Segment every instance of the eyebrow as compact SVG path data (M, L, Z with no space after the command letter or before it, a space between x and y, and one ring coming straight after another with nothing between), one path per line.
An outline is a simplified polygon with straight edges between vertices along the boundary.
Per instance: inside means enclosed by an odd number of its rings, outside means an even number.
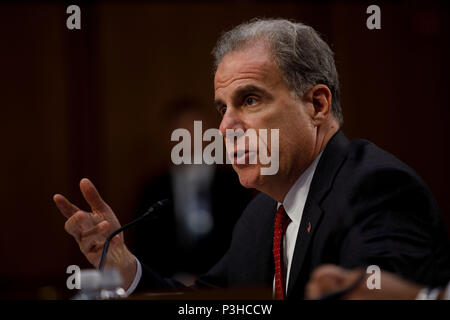
M247 85L237 89L234 93L233 91L232 101L236 101L237 100L241 97L246 95L250 93L258 93L264 96L265 96L269 95L267 91L257 86L253 85ZM214 106L216 109L225 104L221 99L215 99L214 102Z

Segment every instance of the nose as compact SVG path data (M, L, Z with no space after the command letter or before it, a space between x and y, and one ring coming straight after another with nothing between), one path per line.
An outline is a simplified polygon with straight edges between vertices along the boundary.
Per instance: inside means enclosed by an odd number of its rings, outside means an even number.
M238 110L235 109L231 107L228 107L224 115L220 124L219 129L221 133L225 138L226 134L226 130L229 129L238 130L236 129L241 129L245 131L245 127L244 126Z

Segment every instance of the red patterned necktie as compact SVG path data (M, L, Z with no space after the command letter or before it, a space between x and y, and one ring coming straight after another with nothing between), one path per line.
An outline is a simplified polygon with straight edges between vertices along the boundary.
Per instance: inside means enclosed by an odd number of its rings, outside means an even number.
M273 252L274 259L275 265L275 300L285 300L285 272L283 260L283 247L282 242L285 232L290 220L284 209L284 208L281 204L276 213L274 225Z

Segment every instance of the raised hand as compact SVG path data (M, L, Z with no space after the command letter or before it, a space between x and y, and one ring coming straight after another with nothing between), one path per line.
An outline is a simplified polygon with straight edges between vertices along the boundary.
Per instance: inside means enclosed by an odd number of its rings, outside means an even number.
M87 212L80 209L66 198L58 193L54 195L53 200L60 211L67 219L65 225L65 229L69 234L73 236L79 245L81 251L95 268L98 268L101 258L103 246L107 236L120 227L120 224L116 216L108 204L104 202L97 190L90 180L85 178L80 181L80 189L85 199L91 208L91 212ZM129 286L134 278L136 270L136 260L126 246L122 234L117 235L111 240L106 261L105 268L112 267L119 269L124 280L125 290Z

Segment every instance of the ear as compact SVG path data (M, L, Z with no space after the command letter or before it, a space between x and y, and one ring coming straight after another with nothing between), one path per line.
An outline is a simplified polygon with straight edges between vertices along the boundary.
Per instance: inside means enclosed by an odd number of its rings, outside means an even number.
M332 96L331 92L327 86L322 84L318 84L313 87L308 91L307 95L308 97L308 101L312 104L313 108L312 120L313 120L315 127L320 125L327 120L330 115L331 111L332 101Z

